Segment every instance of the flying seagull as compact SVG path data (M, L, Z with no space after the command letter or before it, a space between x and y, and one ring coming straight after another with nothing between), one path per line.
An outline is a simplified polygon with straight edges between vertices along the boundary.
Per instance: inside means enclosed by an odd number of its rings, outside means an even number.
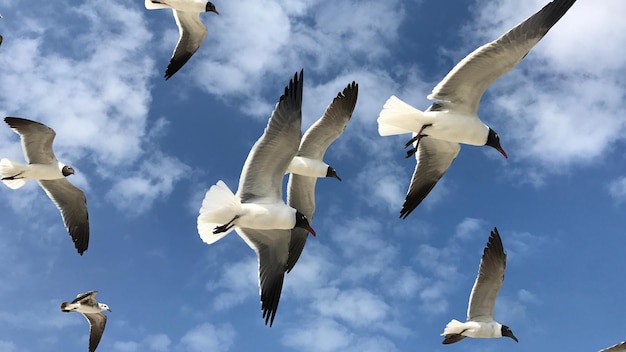
M65 312L78 311L86 318L90 325L89 352L94 352L96 349L100 341L106 325L107 316L102 313L103 310L111 311L108 305L97 302L96 297L98 291L88 291L90 292L80 294L71 302L63 302L61 305L61 311Z
M467 321L463 323L454 319L447 324L442 335L445 337L443 344L449 344L457 342L466 337L481 338L496 338L505 336L519 342L508 326L500 324L494 320L494 310L495 302L503 281L506 264L506 256L498 230L495 227L490 236L482 257L477 277L471 292L467 314Z
M301 70L289 83L275 108L263 134L253 146L244 164L241 174L237 193L233 194L223 181L218 181L205 195L197 222L199 235L205 243L212 244L234 229L257 254L259 262L259 282L263 315L266 324L272 325L278 305L288 258L291 229L300 227L315 235L306 217L299 211L285 204L282 195L283 178L289 164L297 153L301 138L301 114L303 75Z
M327 149L344 131L356 105L358 94L358 85L354 81L338 93L320 118L307 130L302 139L297 155L292 161L288 169L290 173L288 184L288 205L299 210L312 222L315 209L315 186L318 177L334 177L341 181L334 168L323 162L322 160ZM308 235L306 230L299 228L294 228L291 232L291 238L287 268L287 272L291 271L299 258L305 245Z
M56 134L54 130L44 124L23 118L7 117L3 120L20 136L23 152L28 163L27 165L4 158L0 160L0 174L2 182L12 189L17 189L23 186L30 179L35 179L58 208L64 221L65 226L71 237L80 256L88 248L89 236L89 225L86 199L83 191L71 184L66 177L75 173L73 168L58 161L52 149L52 145Z
M167 68L164 76L166 80L173 76L192 56L198 49L206 37L207 29L200 19L199 14L202 12L212 12L219 15L213 3L203 0L145 0L145 7L148 9L158 9L171 8L179 30L180 37Z
M407 152L407 158L415 153L417 164L403 206L400 212L400 217L405 218L420 204L447 170L460 151L460 143L480 146L485 145L495 148L507 159L507 155L501 146L498 134L480 120L477 114L479 103L484 92L494 81L515 67L569 9L576 0L554 0L539 11L495 40L480 47L460 61L434 88L428 98L436 100L424 113L393 96L387 100L378 118L380 136L386 136L413 132L413 138L406 143L406 148L413 143L413 148Z
M601 350L598 352L626 352L626 342L624 341L610 347Z

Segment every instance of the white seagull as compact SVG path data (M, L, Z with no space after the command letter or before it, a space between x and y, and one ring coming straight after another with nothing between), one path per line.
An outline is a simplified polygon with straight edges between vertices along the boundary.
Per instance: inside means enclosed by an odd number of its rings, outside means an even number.
M287 260L289 254L290 230L296 227L303 228L315 235L306 217L299 211L285 204L282 195L283 178L289 164L297 153L301 138L302 70L289 83L275 108L263 134L253 146L244 164L237 193L233 194L224 182L220 181L209 189L204 198L197 221L199 235L205 243L212 244L234 229L251 248L257 253L259 262L259 282L264 322L272 325L275 316L282 287Z
M506 263L506 256L498 230L495 227L490 236L482 257L477 277L471 292L467 314L467 321L463 323L454 319L447 324L442 335L445 337L443 344L449 344L457 342L466 337L481 338L496 338L505 336L519 342L508 326L500 324L494 320L494 308L496 299L503 282Z
M73 168L58 161L52 149L52 145L56 134L54 130L47 126L38 122L22 118L12 117L7 117L3 120L20 136L23 151L28 164L24 164L4 158L0 160L0 174L2 182L12 189L17 189L23 186L29 179L35 179L40 185L49 197L56 205L60 212L66 228L71 236L77 250L80 255L88 248L89 238L89 225L86 199L83 191L71 184L66 177L75 173Z
M111 309L105 304L97 302L96 297L98 291L88 291L90 292L80 294L71 302L63 302L61 305L61 311L65 312L78 311L86 318L90 325L89 352L94 352L96 349L101 339L107 320L107 316L102 313L103 310L111 311Z
M503 150L497 133L481 121L477 114L478 107L483 93L498 78L513 69L545 35L549 30L569 9L576 0L555 0L527 19L507 32L499 38L476 49L457 64L434 88L428 98L436 100L424 113L393 96L387 100L378 118L380 136L386 136L413 132L413 137L405 146L413 144L413 148L407 153L407 157L416 154L417 164L399 217L406 218L424 199L447 170L460 151L460 143L480 146L485 145L495 148L507 159L507 155Z
M621 342L617 344L601 350L598 352L626 352L626 342L624 341Z
M145 0L145 7L148 9L158 9L171 8L179 30L180 37L167 68L164 76L166 80L173 76L192 56L198 49L206 37L207 29L200 19L199 14L202 12L213 12L219 14L212 2L204 0Z
M323 115L307 130L302 139L297 155L292 161L287 171L290 172L288 184L288 205L300 211L312 222L315 209L315 186L318 177L334 177L341 181L334 168L323 162L323 158L327 149L344 131L351 117L355 107L358 95L358 85L353 81L336 96L326 109ZM291 232L291 236L287 273L292 270L300 256L307 240L308 232L300 228L294 228Z

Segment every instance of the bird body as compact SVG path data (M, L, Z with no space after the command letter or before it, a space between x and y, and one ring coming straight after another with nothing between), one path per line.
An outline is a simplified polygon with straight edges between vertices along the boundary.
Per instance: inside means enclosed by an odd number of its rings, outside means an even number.
M378 117L379 135L384 136L406 133L413 133L413 138L408 141L405 146L414 145L407 153L407 157L415 154L417 161L416 167L400 214L400 218L406 218L425 198L448 169L460 151L460 143L478 146L489 146L497 150L506 158L509 158L501 146L498 134L479 119L478 112L480 101L485 91L494 81L514 68L563 16L577 0L554 0L537 12L493 41L479 47L459 62L433 89L427 98L436 101L425 111L421 111L393 96L388 99Z
M302 156L295 156L292 160L286 172L305 176L320 178L318 177L327 177L329 170L330 166L321 160L317 159L310 158Z
M89 352L94 352L99 344L107 322L107 316L102 313L104 310L111 311L107 304L97 302L96 297L98 291L90 291L79 295L71 302L62 302L61 307L61 312L67 312L76 311L81 313L86 318L90 325Z
M207 35L208 31L200 19L199 14L203 12L212 12L219 14L214 5L210 1L202 0L145 0L145 7L150 10L157 9L172 8L173 15L179 29L179 39L175 48L164 76L166 80L170 78L181 69L199 48Z
M441 335L445 337L442 344L449 344L457 342L467 337L480 338L496 338L506 336L518 342L509 327L494 320L494 309L496 300L504 279L504 274L506 266L506 254L498 231L495 227L490 236L487 245L484 250L479 267L478 274L470 295L467 313L467 321L463 323L455 319L449 322Z
M423 112L413 107L393 95L386 102L378 118L380 136L384 136L416 132L424 126L428 126L423 129L422 133L430 138L444 140L451 142L479 146L486 144L490 128L482 122L476 114L469 115L453 109L445 109L446 104L439 104L436 109L430 109Z
M28 164L24 164L4 158L0 160L0 174L2 182L12 189L18 189L31 179L37 180L39 184L60 211L64 224L74 243L75 247L80 255L87 250L89 241L89 224L86 200L83 191L71 184L66 177L75 173L72 167L59 162L55 156L52 147L56 134L52 128L38 122L22 118L6 117L5 121L20 137L23 152Z

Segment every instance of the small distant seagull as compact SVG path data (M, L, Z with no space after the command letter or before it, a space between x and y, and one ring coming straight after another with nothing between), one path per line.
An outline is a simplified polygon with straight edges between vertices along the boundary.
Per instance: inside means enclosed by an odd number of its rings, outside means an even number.
M505 336L519 342L507 325L500 324L494 320L494 310L495 302L503 281L506 264L506 256L498 230L495 227L490 236L482 257L477 277L470 296L466 323L454 319L449 322L443 332L444 339L443 344L451 344L459 341L466 337L481 338L496 338Z
M89 352L94 352L96 349L101 339L106 323L108 317L101 312L106 310L110 312L112 310L105 304L97 302L96 297L98 291L88 291L90 292L80 294L71 302L63 302L61 305L61 311L65 312L78 311L86 318L90 325Z
M477 114L479 103L484 92L494 81L515 67L569 9L576 0L555 0L499 38L478 48L458 63L433 90L427 98L436 100L424 113L393 96L387 100L378 118L380 136L386 136L413 132L413 138L406 143L406 148L413 143L413 148L407 152L407 157L416 154L417 163L407 195L400 214L400 218L406 218L422 201L429 193L447 170L460 151L460 143L480 146L485 145L495 148L507 159L507 155L501 146L498 134L480 120Z
M251 248L257 253L259 262L259 282L261 294L263 317L271 326L276 313L281 292L289 253L290 230L297 227L303 228L315 235L314 230L310 227L308 219L299 211L285 204L282 195L282 188L284 175L290 162L297 153L301 138L301 114L303 75L301 70L289 83L275 108L264 132L251 149L242 169L237 193L233 194L224 182L220 181L209 189L205 196L197 222L198 231L201 238L206 244L212 244L234 229Z
M626 352L626 341L623 341L619 343L610 347L601 350L598 352Z
M287 171L290 172L288 184L288 205L300 211L312 222L315 209L315 189L317 178L324 177L333 177L341 181L334 168L323 162L323 158L327 149L344 131L351 117L357 101L358 93L358 85L354 81L338 93L320 118L307 130L302 139L297 155L292 161ZM291 238L287 268L287 272L291 271L300 257L309 234L305 229L296 228L291 231Z
M173 14L179 29L180 37L164 76L166 80L173 76L192 56L198 49L204 40L208 31L200 19L199 14L202 12L213 12L219 15L213 3L203 0L145 0L145 7L148 9L157 9L172 8Z
M66 177L75 173L73 168L58 161L52 149L52 145L56 134L54 130L44 124L23 118L7 117L3 120L20 136L23 151L28 164L26 165L4 158L0 160L0 174L2 182L12 189L17 189L23 186L30 179L35 179L58 208L68 231L80 256L88 248L89 236L89 227L88 214L85 195L81 190L70 183Z

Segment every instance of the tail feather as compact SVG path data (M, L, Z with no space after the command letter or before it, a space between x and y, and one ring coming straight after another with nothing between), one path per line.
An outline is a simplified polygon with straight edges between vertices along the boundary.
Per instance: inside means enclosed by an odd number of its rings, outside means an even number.
M145 7L148 9L158 9L171 8L171 7L166 5L159 2L154 2L151 0L145 0Z
M235 216L240 214L242 209L240 200L228 187L224 182L220 180L208 190L203 201L197 221L198 232L202 240L207 244L211 244L217 241L232 231L232 227L230 230L216 234L212 234L215 227L223 225L232 220Z
M395 96L391 96L384 105L377 120L378 122L378 131L381 136L385 136L409 133L418 131L424 123L419 121L422 120L423 112L404 102Z
M17 189L25 185L28 179L22 178L14 178L13 177L18 175L26 170L26 165L4 158L0 160L0 177L2 178L2 182L12 189ZM5 178L13 178L9 179L5 179Z
M461 333L466 330L464 323L454 319L453 318L446 326L442 335L444 337L443 344L451 344L460 341L466 337Z

